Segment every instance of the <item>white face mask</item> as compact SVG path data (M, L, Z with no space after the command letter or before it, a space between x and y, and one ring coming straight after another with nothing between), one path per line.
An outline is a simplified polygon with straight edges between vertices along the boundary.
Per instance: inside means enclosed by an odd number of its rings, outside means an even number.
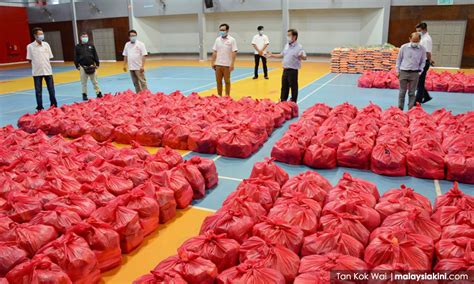
M259 35L263 35L263 30L259 30L261 31L258 31Z
M411 42L411 47L416 48L419 46L419 43L415 42Z
M293 41L292 40L292 36L287 36L287 39L288 43L292 43Z

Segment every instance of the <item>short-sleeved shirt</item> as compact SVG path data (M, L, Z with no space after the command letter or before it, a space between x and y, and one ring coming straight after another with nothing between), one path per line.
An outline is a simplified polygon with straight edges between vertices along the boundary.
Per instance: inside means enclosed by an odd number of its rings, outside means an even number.
M421 36L420 45L424 47L426 51L431 53L432 51L432 39L428 32Z
M410 43L406 43L400 47L399 53L396 62L396 68L397 72L404 71L416 71L421 72L424 68L426 61L426 51L424 47L420 45L416 47L412 47Z
M236 42L234 38L228 35L225 38L221 37L219 37L216 39L212 49L214 51L217 53L215 64L215 65L224 66L230 66L232 63L232 53L237 51L238 50Z
M129 70L140 70L143 64L143 56L146 56L148 53L146 49L145 44L142 42L137 40L135 43L127 42L125 45L123 52L123 56L127 56Z
M283 56L283 68L288 69L286 68L293 69L300 69L301 67L301 59L298 57L301 55L306 55L306 54L303 48L299 43L295 42L291 43L287 43L281 53Z
M265 46L265 45L269 44L269 40L267 36L263 34L263 35L258 34L254 36L251 43L252 44L256 45L256 47L260 50L262 50ZM263 54L266 54L266 47L264 51L263 49ZM255 50L254 54L258 54L257 50Z
M32 76L48 76L53 74L51 65L50 60L53 56L50 46L47 42L42 42L40 45L36 40L27 46L27 54L26 59L31 60L32 68Z

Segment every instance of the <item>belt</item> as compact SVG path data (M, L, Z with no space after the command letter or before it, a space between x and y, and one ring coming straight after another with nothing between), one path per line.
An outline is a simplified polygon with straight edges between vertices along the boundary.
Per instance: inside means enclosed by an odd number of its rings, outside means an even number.
M402 70L400 71L406 72L413 73L417 72L418 73L421 71L419 70Z

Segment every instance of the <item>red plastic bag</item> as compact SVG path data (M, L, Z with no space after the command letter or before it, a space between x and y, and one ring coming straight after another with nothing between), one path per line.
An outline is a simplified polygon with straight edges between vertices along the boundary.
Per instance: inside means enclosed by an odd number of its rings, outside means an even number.
M264 158L266 159L262 162L258 162L254 164L250 177L251 178L257 178L260 176L268 177L274 180L280 184L281 187L287 180L288 182L289 177L288 173L287 173L280 167L275 163L273 158Z
M364 72L363 75L360 76L358 80L358 87L363 88L372 88L372 85L374 81L374 77L371 72Z
M437 210L442 207L445 206L457 206L463 204L464 204L469 207L474 208L474 197L466 194L460 190L457 182L454 182L453 187L446 193L442 195L437 197L435 201L435 210Z
M303 242L304 235L303 231L299 228L295 226L291 226L289 223L282 219L277 217L269 218L264 217L262 222L255 225L252 231L253 235L261 238L267 241L272 243L279 244L295 252L295 253L299 253L301 246Z
M447 170L446 179L451 180L457 181L465 183L474 184L474 157L468 157L461 154L449 154L445 156L445 161Z
M211 128L201 129L194 131L189 134L187 143L187 147L190 151L202 153L207 153L211 154L216 153L217 142L219 137L218 132ZM222 134L227 133L227 131L223 131Z
M253 144L243 131L239 130L232 130L219 138L217 145L217 153L223 156L239 158L246 158L250 156L254 151Z
M133 284L188 284L188 282L180 275L176 272L172 271L158 272L160 271L150 271L150 274L144 275L135 280L134 280Z
M361 223L362 217L357 216L349 213L340 213L332 211L328 211L327 213L320 218L320 227L323 232L328 232L335 231L347 234L355 238L364 245L367 244L369 237L370 233L365 226Z
M98 209L90 216L96 219L111 225L114 230L120 235L120 244L122 252L126 253L131 251L140 245L144 237L144 233L140 223L139 216L137 212L120 205L115 199L108 205Z
M406 156L408 172L408 175L421 178L438 179L445 179L445 173L444 154L440 152L436 152L425 148L418 148L418 149L409 151Z
M250 260L228 269L223 272L217 277L216 282L218 284L246 283L259 284L286 284L285 278L280 271L273 269L265 267L264 263L259 260Z
M27 260L27 253L22 249L14 242L0 242L0 277L4 277L12 268L21 263Z
M240 249L240 262L243 263L248 260L252 260L261 261L265 267L271 268L281 272L288 283L292 283L298 272L300 260L298 255L289 249L281 245L269 243L258 237L251 237L243 243Z
M406 163L406 158L404 154L402 149L398 148L392 144L378 144L373 148L371 156L371 164L370 169L375 173L383 175L392 176L404 176L407 174Z
M418 234L425 235L436 241L440 238L441 234L441 228L438 224L431 220L426 215L426 211L418 209L414 209L410 211L402 211L389 216L382 223L381 227L400 227L405 228Z
M47 256L67 273L73 283L82 283L86 284L91 283L97 283L100 279L100 272L97 260L95 255L89 247L86 241L82 238L72 233L63 236L43 247L38 253Z
M90 132L91 136L96 140L100 142L106 141L112 138L113 138L114 130L114 126L111 124L104 121L101 121L101 123L92 127L91 131Z
M456 238L441 239L435 246L437 258L440 260L442 259L461 258L465 257L466 251L468 246L473 247L474 245L474 239L466 237L460 237Z
M459 225L466 224L474 227L474 208L470 206L465 202L461 203L456 206L444 206L435 211L435 212L432 216L432 220L443 227L451 225Z
M342 177L339 181L335 188L335 189L344 188L348 189L349 188L356 188L370 193L374 196L376 200L378 200L380 196L376 185L373 183L369 181L353 177L349 173L345 172ZM333 190L331 192L335 190L333 188Z
M124 124L126 125L121 125L116 127L114 130L113 135L114 135L114 139L117 143L126 144L130 144L130 142L136 140L136 135L139 129L134 125L132 124Z
M435 266L433 270L434 272L441 271L446 272L457 273L465 271L470 271L474 270L474 257L471 245L469 244L466 249L465 255L461 258L443 259L438 262Z
M323 168L327 169L337 167L336 156L336 149L320 144L311 144L306 150L303 159L303 164L313 168Z
M240 243L248 238L254 225L254 221L249 217L242 214L242 212L230 210L222 210L217 213L213 215L206 217L202 224L200 231L200 234L204 234L207 230L214 230L215 233L218 234L226 233L228 237L234 239Z
M305 149L305 145L300 141L298 137L290 134L289 135L285 135L276 143L272 149L271 153L271 157L278 161L290 164L298 165L301 164Z
M178 255L169 257L158 264L154 269L154 271L159 272L174 271L181 275L185 280L191 283L213 284L215 279L218 275L218 271L216 265L210 261L194 253L183 250L179 250Z
M206 186L206 190L212 188L216 186L218 182L218 176L215 164L213 160L199 157L195 156L185 162L196 166L197 166L204 178Z
M313 255L302 257L299 272L300 274L295 282L296 283L331 283L331 271L340 271L361 272L366 271L370 268L365 262L355 257L338 253L329 253L322 255Z
M442 234L441 239L455 238L462 237L467 237L473 239L474 239L474 228L467 224L463 224L461 225L453 225L447 226L442 229Z
M238 264L240 244L233 239L227 238L226 234L215 234L213 230L208 230L202 235L189 239L181 245L180 249L186 250L197 254L203 258L210 260L216 265L219 272L234 266Z
M148 126L144 126L139 129L136 133L135 139L140 145L147 146L154 146L156 147L161 146L163 136L164 132L164 129L160 127Z
M205 185L205 181L203 176L199 170L197 166L188 163L184 163L179 165L179 166L175 169L183 175L191 186L191 187L193 191L193 199L200 199L204 197L206 188Z
M164 187L157 187L155 193L156 191L156 198L158 202L160 211L159 215L160 219L160 224L163 224L167 222L173 218L176 214L176 209L177 205L176 201L174 197L174 193L171 189Z
M24 224L17 224L12 226L11 231L15 238L14 241L23 249L27 252L30 257L36 254L39 249L57 238L58 234L54 228L54 227L46 225L35 225L26 223Z
M373 147L373 142L369 139L356 139L358 140L346 141L340 144L337 150L337 162L339 166L343 166L347 167L363 169L370 169L370 158Z
M315 172L308 171L292 177L282 188L281 191L283 195L292 195L297 192L304 193L307 197L315 200L322 204L324 201L328 191L333 187L326 178Z
M321 207L318 202L312 199L307 198L303 194L295 196L294 198L279 198L272 209L270 211L268 215L269 218L277 217L283 219L291 225L301 228L306 235L316 232L319 224L318 222L321 211Z
M8 215L13 221L20 222L27 222L30 220L38 213L42 210L42 205L39 199L32 197L23 195L19 196L12 196L7 199L10 209Z
M251 217L254 222L261 220L259 218L267 215L266 209L259 203L255 202L247 196L232 195L231 197L229 194L229 198L225 200L224 204L220 210L224 210L240 211L243 215Z
M432 211L428 211L422 207L420 207L418 203L414 200L407 197L403 197L397 198L392 197L392 198L381 201L374 207L380 214L382 220L389 216L399 212L405 211L420 210L424 211L428 217Z
M158 150L151 158L151 160L165 163L170 167L168 168L172 168L183 162L183 159L181 155L177 152L170 148L165 146L165 147Z
M312 138L310 144L318 144L326 146L334 149L337 150L338 146L343 142L345 133L346 133L346 128L342 126L334 125L336 126L322 126L318 131L317 135Z
M77 213L81 218L87 218L96 210L96 206L94 202L88 198L82 196L78 194L70 194L66 196L59 197L45 204L44 208L47 210L56 210L61 209L70 210Z
M145 192L139 189L134 189L129 193L121 196L117 198L117 202L118 202L123 206L127 208L135 211L139 214L140 222L144 235L146 236L154 232L158 228L159 220L159 206L156 200L152 197L146 196Z
M6 216L1 216L0 219L0 241L14 241L16 238L15 233L11 230L16 224L15 222ZM0 203L1 204L1 200Z
M428 212L431 213L432 211L431 203L429 199L423 195L414 191L413 189L405 186L406 185L401 185L399 189L391 189L384 193L382 197L380 198L379 203L391 200L407 200L407 202Z
M359 198L354 199L338 200L329 202L324 206L322 214L324 215L330 212L347 213L361 217L360 222L362 224L370 231L374 230L376 228L380 225L381 221L381 217L379 213L373 208L369 207L365 204L364 200Z
M107 204L115 198L115 196L111 193L104 187L103 188L103 183L99 182L95 183L95 182L91 184L83 184L81 188L81 192L82 192L84 197L88 198L93 201L96 205L97 207L101 207L106 205Z
M457 80L452 80L448 82L447 92L464 92L464 84L461 82Z
M22 263L18 265L8 272L6 277L10 283L23 284L40 283L63 284L72 284L72 282L68 275L56 264L51 261L47 256L42 255L38 255L33 259Z
M162 142L163 146L167 146L171 148L176 149L187 150L188 148L188 137L191 131L189 130L191 129L186 126L182 125L174 125L166 130L163 135L163 140Z
M190 185L183 174L177 171L167 170L169 171L164 171L161 175L152 177L152 180L160 186L168 188L173 190L175 199L177 204L177 208L183 209L187 207L191 204L193 197L193 191Z
M90 218L78 224L69 229L69 231L83 238L88 244L90 248L94 253L97 259L99 268L102 271L106 271L111 269L120 265L122 260L120 245L120 236L110 225L92 218Z
M65 209L59 208L54 211L43 211L37 214L30 222L30 224L40 224L47 225L51 226L55 228L58 233L64 234L67 230L69 228L77 223L81 222L81 218L76 212Z
M262 178L255 178L243 180L238 186L236 191L231 193L224 202L224 205L231 201L234 197L240 197L245 200L258 203L264 207L267 211L273 207L274 202L278 196L280 192L280 187L277 182L270 179L266 179Z
M301 256L313 255L314 254L322 255L333 252L342 254L349 255L360 258L363 256L364 250L364 245L357 240L353 237L347 234L341 232L335 231L329 232L319 232L309 236L305 237L301 251Z
M418 247L416 242L406 237L406 234L389 233L385 233L379 235L370 242L365 251L364 259L369 265L374 267L379 265L401 263L407 264L411 270L429 270L431 267L431 259L423 250Z

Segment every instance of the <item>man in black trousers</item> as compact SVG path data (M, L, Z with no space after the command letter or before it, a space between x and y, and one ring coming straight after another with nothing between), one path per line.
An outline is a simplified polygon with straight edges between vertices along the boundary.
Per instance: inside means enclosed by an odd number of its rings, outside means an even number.
M268 74L267 63L265 55L266 55L266 50L269 44L269 40L268 38L264 33L264 27L262 26L258 26L257 28L258 34L256 34L253 38L251 43L253 47L255 50L254 54L255 64L255 68L253 80L258 78L258 72L259 62L261 58L262 62L264 73L264 78L268 80Z
M80 38L80 43L75 46L74 55L74 63L76 67L80 72L80 77L82 89L82 96L84 101L88 101L87 90L87 82L89 78L92 83L98 99L101 98L102 94L97 80L97 70L100 64L98 55L96 51L95 46L89 42L89 38L87 32L82 32Z
M419 34L421 36L420 45L424 47L426 51L426 63L424 68L419 78L417 89L416 102L421 103L425 103L431 100L433 98L429 94L425 87L426 76L430 66L434 63L432 59L432 39L427 30L427 24L423 22L416 25L416 30Z

